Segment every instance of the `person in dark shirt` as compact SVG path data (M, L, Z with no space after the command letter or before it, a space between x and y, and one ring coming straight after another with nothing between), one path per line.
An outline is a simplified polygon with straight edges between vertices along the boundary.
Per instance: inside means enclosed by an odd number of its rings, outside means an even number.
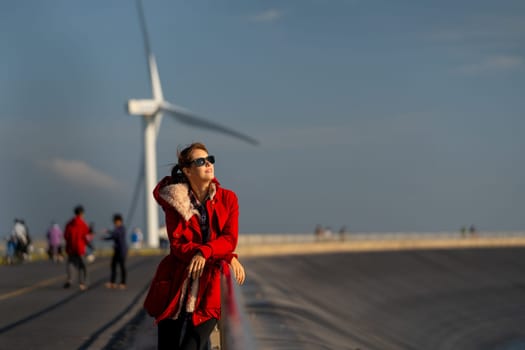
M113 240L114 253L111 262L111 271L110 282L106 283L106 288L117 288L116 279L117 264L120 267L120 284L117 286L121 289L126 289L126 281L127 273L125 263L128 248L126 238L126 231L121 214L115 214L113 217L114 228L107 236L102 239L107 240Z

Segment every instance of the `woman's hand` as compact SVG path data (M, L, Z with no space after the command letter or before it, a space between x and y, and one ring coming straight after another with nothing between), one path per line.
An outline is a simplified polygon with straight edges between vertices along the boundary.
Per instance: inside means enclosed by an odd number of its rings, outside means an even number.
M188 272L189 276L193 278L193 281L197 279L202 275L206 260L203 256L201 252L199 250L192 259L188 267Z
M235 279L239 285L242 285L245 279L245 273L244 268L236 257L233 257L230 263L230 265L233 271Z

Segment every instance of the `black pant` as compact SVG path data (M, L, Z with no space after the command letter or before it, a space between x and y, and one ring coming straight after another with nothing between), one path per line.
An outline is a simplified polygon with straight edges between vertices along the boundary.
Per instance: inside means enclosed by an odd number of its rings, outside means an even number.
M68 260L66 266L67 277L67 281L68 283L72 283L72 268L75 267L78 271L78 276L79 284L85 284L86 282L87 276L87 272L85 264L82 256L78 255L68 255Z
M111 263L111 274L110 281L111 283L115 283L116 279L116 270L117 264L119 265L121 276L121 284L126 284L127 270L126 272L125 261L126 256L124 254L124 256L118 252L114 252Z
M208 344L210 335L217 323L217 319L213 318L197 326L194 326L190 317L182 316L177 319L178 320L168 319L163 320L158 323L158 350L204 350L208 349ZM185 325L185 330L183 329Z

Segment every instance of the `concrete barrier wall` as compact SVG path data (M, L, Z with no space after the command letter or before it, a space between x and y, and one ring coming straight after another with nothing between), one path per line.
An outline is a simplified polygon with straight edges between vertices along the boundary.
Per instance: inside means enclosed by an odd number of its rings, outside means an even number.
M317 237L312 233L240 233L239 238L238 245L243 245L277 243L308 242L339 240L341 237L339 233L333 233L328 236ZM467 233L464 238L459 232L444 231L440 232L350 232L346 232L343 237L348 240L366 240L419 239L434 239L453 238L460 239L473 237ZM521 237L525 237L525 231L488 231L484 232L477 232L474 237L486 237L498 238Z
M508 247L517 246L525 246L525 232L480 232L475 235L469 235L463 236L456 232L415 233L348 233L343 236L335 235L327 237L316 237L312 234L246 234L240 236L237 251L241 258L249 256L262 256L292 254L312 254L336 252L353 252L399 250L420 249L455 249Z

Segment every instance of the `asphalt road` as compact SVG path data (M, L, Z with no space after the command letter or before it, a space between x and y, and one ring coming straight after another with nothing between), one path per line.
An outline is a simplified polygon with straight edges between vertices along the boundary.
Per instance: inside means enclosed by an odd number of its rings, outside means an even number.
M259 349L288 349L433 350L512 350L525 349L525 248L411 251L282 256L242 259L248 271L246 285L242 288L248 314Z
M143 299L143 293L149 284L157 264L161 260L160 256L143 257L131 256L127 260L128 272L128 284L126 290L106 289L104 285L109 279L109 258L99 258L93 263L88 265L88 290L80 291L76 283L69 289L63 289L65 278L65 264L54 264L48 261L42 261L10 266L0 266L0 349L69 349L102 349L111 341L114 334L140 310Z
M363 253L346 253L240 258L247 270L247 283L240 288L253 335L260 350L273 349L424 350L516 350L525 348L525 248L507 248L503 249L429 250ZM151 318L143 317L125 332L123 346L111 346L123 333L119 331L140 311L143 294L161 257L131 257L128 262L129 281L127 290L109 290L103 287L109 275L109 259L100 259L88 266L90 277L89 290L82 292L75 288L63 290L64 266L41 262L0 268L0 349L155 349L156 331Z

